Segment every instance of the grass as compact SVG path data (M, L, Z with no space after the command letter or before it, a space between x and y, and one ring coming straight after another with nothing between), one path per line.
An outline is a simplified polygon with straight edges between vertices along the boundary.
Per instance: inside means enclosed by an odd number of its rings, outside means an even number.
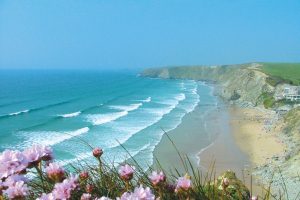
M300 63L259 63L263 65L260 67L261 71L270 76L270 79L269 77L268 82L272 85L276 85L280 83L289 83L295 85L300 85Z
M99 164L97 165L92 165L89 163L80 162L77 166L72 166L71 171L67 173L67 177L72 172L78 174L82 172L88 172L89 175L87 179L80 179L79 182L80 186L72 194L71 200L80 199L81 195L86 192L86 189L89 184L93 189L90 193L93 198L97 197L106 196L112 199L119 197L125 192L132 192L136 186L142 185L145 187L149 187L155 196L162 200L249 200L252 194L251 187L250 191L241 180L237 179L233 171L227 171L220 176L217 177L214 169L214 163L212 163L211 168L206 173L202 173L199 169L194 167L188 157L180 154L174 143L166 133L173 146L176 150L179 157L184 168L191 178L192 186L189 190L176 192L174 190L177 178L184 175L174 168L175 173L169 172L159 167L159 170L163 171L166 176L166 180L158 185L153 185L148 176L154 169L150 167L148 171L146 172L142 169L136 160L129 155L131 158L128 164L136 166L133 178L129 181L125 181L121 179L118 173L118 169L109 164L105 163L105 161L99 158L95 158ZM37 175L35 179L29 184L32 189L31 196L25 199L35 199L41 195L41 193L47 193L51 192L55 184L47 178L47 174L42 172L41 176ZM267 200L273 199L278 200L284 199L288 196L286 187L283 187L283 193L278 196L271 194L271 184L267 187L262 189L262 194L258 195L258 199ZM224 187L223 183L224 179L229 179L229 185ZM43 179L47 184L41 184L41 179ZM125 152L129 152L123 147ZM44 166L41 163L40 167Z

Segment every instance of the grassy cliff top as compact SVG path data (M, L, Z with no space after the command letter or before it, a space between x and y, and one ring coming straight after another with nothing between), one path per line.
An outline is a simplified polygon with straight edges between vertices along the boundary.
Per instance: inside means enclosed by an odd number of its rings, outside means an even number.
M224 75L226 73L231 72L237 69L255 67L260 71L264 73L270 77L268 82L272 85L276 85L279 83L287 83L295 85L300 85L300 63L267 63L261 62L259 63L251 63L231 65L207 66L195 65L197 66L178 66L170 67L152 68L144 70L142 73L143 76L157 77L164 78L180 78L200 80L218 80L220 76Z
M300 63L259 63L263 66L260 67L261 71L270 76L275 78L279 78L283 80L288 81L292 84L295 85L300 85Z

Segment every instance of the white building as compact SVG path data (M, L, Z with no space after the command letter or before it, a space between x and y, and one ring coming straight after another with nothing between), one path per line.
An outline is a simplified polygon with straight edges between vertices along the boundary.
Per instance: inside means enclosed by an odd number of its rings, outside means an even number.
M288 100L293 101L300 101L300 87L298 86L286 86L283 91L283 97Z

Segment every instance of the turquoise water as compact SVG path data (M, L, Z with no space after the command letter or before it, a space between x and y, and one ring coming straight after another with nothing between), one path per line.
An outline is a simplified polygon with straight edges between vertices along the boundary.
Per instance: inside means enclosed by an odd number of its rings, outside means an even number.
M202 104L217 102L211 93L211 88L203 83L187 80L167 80L138 77L133 73L90 71L43 71L0 71L0 150L2 151L7 148L21 150L34 144L51 145L54 149L57 160L63 164L76 163L78 159L88 161L92 159L90 148L82 140L94 147L98 146L104 149L104 155L108 162L121 162L128 158L128 155L119 144L124 146L132 156L139 159L144 166L151 165L153 160L152 152L162 137L163 133L162 128L166 131L172 130L178 126L185 114L190 113L201 100Z

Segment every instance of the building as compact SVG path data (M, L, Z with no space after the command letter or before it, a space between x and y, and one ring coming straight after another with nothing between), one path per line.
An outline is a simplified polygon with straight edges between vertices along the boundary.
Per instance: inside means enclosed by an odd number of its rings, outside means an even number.
M298 86L286 86L283 91L283 95L284 99L292 101L300 101L300 87Z

